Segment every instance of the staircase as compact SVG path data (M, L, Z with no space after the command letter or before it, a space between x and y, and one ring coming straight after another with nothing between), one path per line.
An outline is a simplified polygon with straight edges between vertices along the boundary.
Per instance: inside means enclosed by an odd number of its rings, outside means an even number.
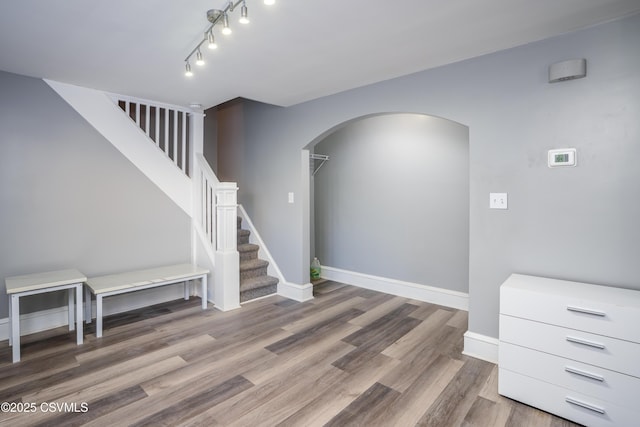
M259 245L249 243L250 230L241 229L242 221L242 217L237 217L237 249L239 253L240 263L240 302L246 302L261 297L277 293L278 278L266 275L269 262L258 258Z
M258 258L258 252L267 250L249 242L250 231L240 229L243 217L251 224L247 216L237 218L236 236L234 230L233 219L237 217L237 185L233 182L220 182L203 156L203 114L183 107L123 96L53 81L44 80L117 149L136 166L193 220L192 232L199 243L192 246L192 258L203 262L214 271L208 295L220 311L232 310L240 307L239 303L277 293L279 279L267 275L267 268L278 270L276 266ZM251 239L260 241L259 236L255 235Z

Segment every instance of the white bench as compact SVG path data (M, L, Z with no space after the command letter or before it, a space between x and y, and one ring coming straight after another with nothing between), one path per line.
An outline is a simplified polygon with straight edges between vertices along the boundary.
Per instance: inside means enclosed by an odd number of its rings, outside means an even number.
M83 343L82 306L82 286L87 277L75 269L64 270L31 274L5 278L6 291L10 298L9 311L10 331L9 343L12 347L12 355L14 364L20 360L20 298L26 296L62 290L68 290L68 317L69 331L76 329L77 341L78 346ZM74 307L76 312L74 324Z
M91 292L96 296L96 337L102 337L102 323L103 312L102 308L103 298L115 295L184 282L184 299L188 301L190 292L189 282L200 278L201 286L202 309L207 309L207 278L208 270L192 264L179 264L168 266L88 278L85 286L86 322L90 323L92 318L91 301Z

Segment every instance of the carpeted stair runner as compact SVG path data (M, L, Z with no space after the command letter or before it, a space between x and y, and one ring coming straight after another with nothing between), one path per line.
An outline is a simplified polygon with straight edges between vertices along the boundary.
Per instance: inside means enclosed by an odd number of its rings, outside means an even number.
M242 219L238 216L237 223L237 248L240 258L240 303L268 295L277 293L278 279L267 275L268 262L258 258L259 245L249 243L250 230L241 229Z

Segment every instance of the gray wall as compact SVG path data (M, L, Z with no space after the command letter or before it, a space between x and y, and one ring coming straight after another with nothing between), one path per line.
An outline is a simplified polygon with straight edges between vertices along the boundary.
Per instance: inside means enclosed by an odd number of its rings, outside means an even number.
M640 71L640 14L634 16L547 40L356 89L287 108L248 103L245 109L245 151L243 182L239 195L289 282L307 283L309 261L304 257L303 208L299 203L287 204L287 191L299 193L303 188L300 150L343 122L366 115L390 112L411 112L428 114L453 120L469 127L470 155L470 261L469 265L470 331L498 337L499 286L511 272L518 272L640 289L640 225L640 166ZM588 58L588 76L583 79L548 85L547 66L555 62L576 57ZM577 147L579 167L567 169L548 169L545 162L548 148ZM489 192L509 192L509 211L488 210Z
M224 159L224 161L218 161L216 172L218 179L222 182L235 182L240 184L243 178L245 149L244 144L245 139L244 132L244 103L239 99L235 99L210 110L215 111L217 126L216 130L217 154L217 159ZM205 147L209 144L206 142Z
M469 159L468 129L460 124L432 116L413 114L393 114L369 117L347 124L315 145L315 153L329 155L330 160L324 163L315 176L315 252L323 265L468 293L469 237Z
M178 262L188 262L190 258L190 218L83 119L43 81L0 71L0 237L0 277L76 267L89 276ZM25 299L22 313L65 305L64 295L45 294ZM0 318L7 317L7 299L3 279L0 288Z

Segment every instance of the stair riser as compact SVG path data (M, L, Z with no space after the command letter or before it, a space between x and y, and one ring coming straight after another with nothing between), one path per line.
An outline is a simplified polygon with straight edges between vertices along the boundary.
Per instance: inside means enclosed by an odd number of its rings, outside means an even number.
M237 244L244 244L249 243L249 233L245 232L241 232L239 231L237 235Z
M250 251L240 252L240 262L255 259L257 259L258 255L258 250L253 250L255 251Z
M240 284L240 292L246 292L255 289L271 286L277 286L279 281L277 278L270 276L259 276L259 277L248 279L242 280Z
M244 292L240 292L240 302L244 302L253 299L268 295L275 294L277 291L277 285L271 285L265 287L254 289Z
M267 275L267 266L263 266L265 267L260 267L243 271L240 272L240 281L244 280L242 279L247 279Z

